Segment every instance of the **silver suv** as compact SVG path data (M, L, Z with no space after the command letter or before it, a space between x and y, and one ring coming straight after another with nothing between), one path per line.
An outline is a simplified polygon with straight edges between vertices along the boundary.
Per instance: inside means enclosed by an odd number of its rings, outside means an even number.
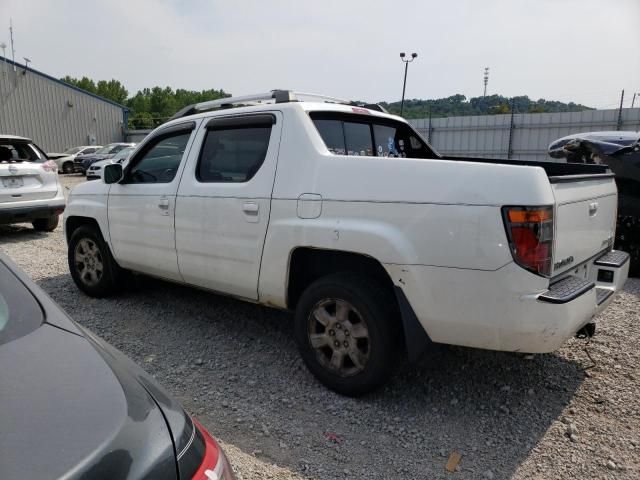
M63 190L58 179L56 162L48 159L45 153L28 138L9 135L0 135L0 225L7 224L31 222L36 230L43 231L53 231L58 224L59 215L64 211L65 201Z

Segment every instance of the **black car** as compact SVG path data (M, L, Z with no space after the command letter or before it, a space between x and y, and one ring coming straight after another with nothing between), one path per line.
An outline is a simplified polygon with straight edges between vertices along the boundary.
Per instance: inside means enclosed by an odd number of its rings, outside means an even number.
M200 424L188 416L177 402L145 372L120 352L70 319L55 303L5 256L0 254L0 479L66 478L71 479L233 479L233 473L221 448Z
M77 156L74 160L74 172L85 174L90 166L95 162L112 158L120 151L129 147L135 146L135 143L111 143L101 148L92 154Z
M615 248L629 252L631 257L630 270L630 276L640 276L640 132L621 131L591 132L576 134L561 138L551 143L548 152L551 157L574 163L606 164L614 173L618 190L618 213L616 231Z

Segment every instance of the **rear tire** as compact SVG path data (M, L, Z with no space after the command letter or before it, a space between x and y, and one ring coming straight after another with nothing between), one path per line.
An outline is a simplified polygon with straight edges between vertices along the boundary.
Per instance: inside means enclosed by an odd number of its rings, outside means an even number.
M68 249L68 264L71 275L78 288L91 297L103 298L116 293L119 289L124 272L115 262L106 243L103 239L101 234L94 226L84 225L75 230L71 236Z
M33 221L32 224L36 231L41 231L50 232L56 229L58 225L59 221L59 215L52 215L51 217L45 218L40 218Z
M65 174L70 174L74 173L74 166L73 162L65 162L62 167L62 172Z
M387 289L363 276L349 273L340 273L322 277L310 285L303 293L297 305L295 317L295 331L297 344L302 357L309 370L327 387L341 394L349 396L359 396L375 390L387 381L395 371L401 350L402 325L394 297Z

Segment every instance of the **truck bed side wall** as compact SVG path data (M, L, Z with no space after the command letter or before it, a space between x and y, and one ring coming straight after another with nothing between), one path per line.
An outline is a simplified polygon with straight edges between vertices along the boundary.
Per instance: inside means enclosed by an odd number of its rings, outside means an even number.
M450 268L497 270L512 261L499 208L503 204L532 205L551 205L554 201L548 178L542 168L433 160L347 156L337 156L329 154L308 116L302 111L289 110L288 114L302 117L285 119L268 232L266 237L259 289L261 301L285 307L288 271L288 259L295 248L301 246L362 253L388 265L427 265ZM305 193L322 195L321 214L317 219L298 218L298 197Z

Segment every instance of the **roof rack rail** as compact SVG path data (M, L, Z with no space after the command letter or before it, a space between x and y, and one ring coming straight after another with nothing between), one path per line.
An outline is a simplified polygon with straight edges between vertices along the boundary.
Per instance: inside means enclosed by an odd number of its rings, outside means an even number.
M329 103L357 106L387 113L384 108L376 104L365 104L328 96L310 93L276 89L265 93L225 98L193 104L185 107L172 116L168 121L219 108L232 108L235 106L260 103L264 102L285 103L302 101L302 98L314 101L319 101Z

